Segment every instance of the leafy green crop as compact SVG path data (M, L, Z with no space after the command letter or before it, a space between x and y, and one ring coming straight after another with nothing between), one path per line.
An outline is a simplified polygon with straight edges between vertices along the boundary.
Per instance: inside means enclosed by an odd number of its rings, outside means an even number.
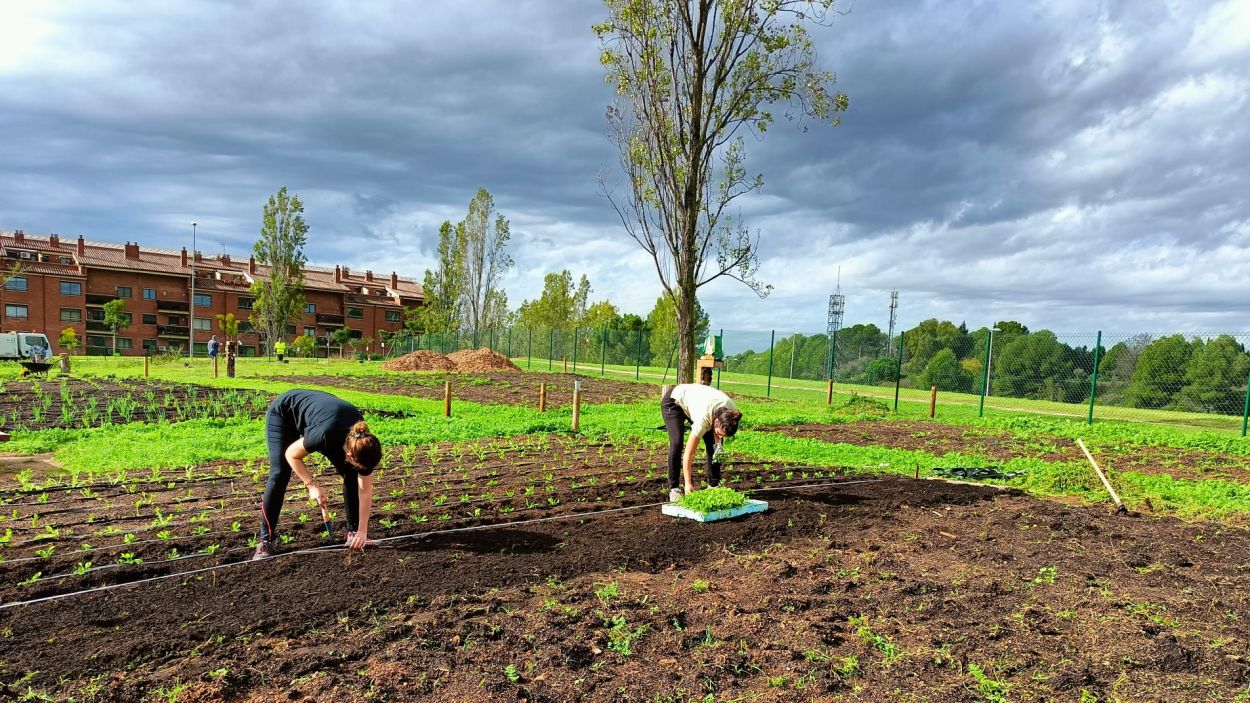
M743 505L748 501L746 496L732 489L724 487L712 487L684 495L678 503L682 507L705 514L735 508Z

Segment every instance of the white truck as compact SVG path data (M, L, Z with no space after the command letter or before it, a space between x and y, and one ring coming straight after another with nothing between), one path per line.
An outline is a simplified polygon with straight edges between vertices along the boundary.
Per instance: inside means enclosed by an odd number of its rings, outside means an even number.
M46 371L52 364L52 348L46 335L40 333L26 332L2 332L0 336L0 361L17 361L32 372Z

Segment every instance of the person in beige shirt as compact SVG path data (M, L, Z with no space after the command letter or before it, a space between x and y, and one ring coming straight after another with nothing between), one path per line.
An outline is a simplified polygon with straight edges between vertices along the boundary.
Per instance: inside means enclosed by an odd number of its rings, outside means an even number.
M694 492L692 472L693 459L700 439L704 441L707 457L708 482L712 487L720 484L721 467L716 458L716 449L724 438L735 435L742 415L733 400L717 389L700 384L678 384L665 394L661 404L661 410L669 437L668 475L669 481L669 500L675 502L685 493ZM684 441L684 423L688 420L692 424L689 442Z

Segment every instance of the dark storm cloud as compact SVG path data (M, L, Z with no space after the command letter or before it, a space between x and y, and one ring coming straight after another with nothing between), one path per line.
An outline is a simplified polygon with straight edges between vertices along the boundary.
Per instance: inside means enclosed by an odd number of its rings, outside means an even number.
M894 3L858 1L851 12L812 32L824 66L836 72L853 105L840 128L779 122L762 137L745 132L750 168L766 175L765 188L739 202L746 223L761 235L762 276L777 288L763 303L733 281L717 281L701 294L715 326L822 330L826 298L841 268L849 321L883 321L888 290L902 290L904 324L935 315L980 324L1014 316L1035 328L1094 329L1109 320L1158 330L1241 326L1250 277L1247 98L1250 72L1250 14L1240 2ZM0 156L0 227L143 242L175 249L189 243L189 222L198 221L201 249L246 252L256 236L263 201L282 184L301 195L312 230L311 260L419 275L433 260L439 222L462 218L476 188L487 187L511 222L516 269L505 280L512 304L537 294L544 273L565 268L590 275L595 293L644 314L659 292L649 260L623 233L594 180L619 173L602 117L609 100L590 26L605 15L599 3L490 3L436 8L423 3L311 3L298 6L153 2L41 5L1 11L0 128L9 138Z

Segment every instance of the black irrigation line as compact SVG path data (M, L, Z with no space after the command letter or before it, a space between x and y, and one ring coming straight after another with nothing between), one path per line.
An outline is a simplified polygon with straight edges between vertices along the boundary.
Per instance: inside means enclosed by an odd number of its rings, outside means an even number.
M450 534L510 527L559 520L583 518L660 506L665 502L659 502L562 515L548 516L509 522L451 528L370 540L376 545L384 545L404 540L419 539ZM201 568L122 583L106 585L83 590L22 601L0 604L0 610L58 600L91 593L102 592L174 578L185 577L251 563L251 559L237 562L229 562ZM750 489L750 493L774 490L802 490L814 488L883 482L883 478L768 488ZM309 548L278 554L270 559L347 549L344 543ZM216 555L193 554L166 561L177 561ZM237 547L227 552L238 551Z

